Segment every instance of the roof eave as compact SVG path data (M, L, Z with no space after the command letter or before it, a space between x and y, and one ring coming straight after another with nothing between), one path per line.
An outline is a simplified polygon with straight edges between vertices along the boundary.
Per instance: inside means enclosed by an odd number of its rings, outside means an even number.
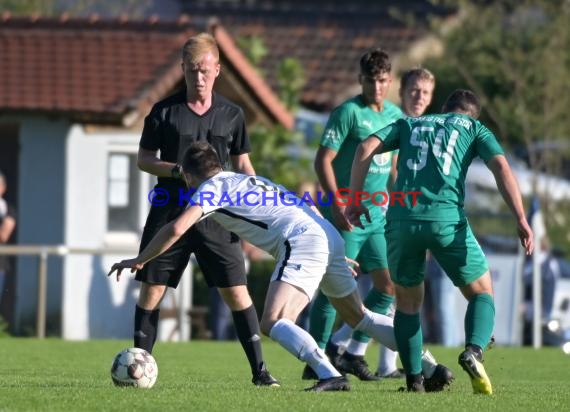
M250 86L252 91L268 109L273 117L288 130L294 129L294 116L286 108L278 98L237 47L228 32L214 20L212 23L211 30L220 48L226 57Z

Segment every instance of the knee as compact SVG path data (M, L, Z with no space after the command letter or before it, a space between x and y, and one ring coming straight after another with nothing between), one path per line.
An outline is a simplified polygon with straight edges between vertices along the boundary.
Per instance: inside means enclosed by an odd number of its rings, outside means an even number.
M415 314L420 312L423 301L423 285L421 290L419 287L406 288L397 285L396 290L396 307L398 311L408 314Z
M470 300L473 296L483 294L487 294L493 297L493 290L491 276L489 271L488 271L476 280L466 285L461 287L460 290L467 300Z
M253 303L250 296L246 286L243 285L224 288L219 288L220 294L225 302L230 308L233 311L238 311L246 309L252 305Z
M389 272L387 269L383 269L377 270L371 273L374 288L379 291L393 296L395 293L395 288L393 283L391 280Z
M145 310L155 310L159 306L163 296L166 290L166 285L162 285L143 283L140 290L138 302L139 307Z
M396 301L396 307L398 311L408 314L415 314L420 312L422 304L422 302L411 299L405 299L397 298Z

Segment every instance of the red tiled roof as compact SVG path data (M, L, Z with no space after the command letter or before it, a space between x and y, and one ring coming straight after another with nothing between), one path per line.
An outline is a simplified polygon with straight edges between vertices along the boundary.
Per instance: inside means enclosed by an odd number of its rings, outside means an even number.
M267 1L231 3L223 2L183 2L183 11L194 16L208 16L215 15L234 38L249 38L255 36L263 40L268 52L259 65L272 89L278 91L277 67L285 57L295 57L302 63L306 82L300 97L303 106L318 111L329 111L346 97L347 92L357 83L358 65L360 57L370 48L382 47L394 56L408 50L412 42L420 38L427 31L427 17L429 13L449 15L451 11L432 6L428 1L412 0L404 2L397 0L346 2L341 5L332 1L305 0L301 1ZM402 19L393 17L393 10L414 15L417 23L412 27L405 24Z
M143 21L79 19L12 18L3 15L0 24L0 53L2 60L0 67L0 112L57 113L86 122L119 124L133 118L130 114L145 115L153 103L167 95L182 81L183 75L180 66L180 50L186 39L197 32L209 29L208 19L182 18L175 22L165 22L154 19ZM275 97L272 91L259 77L249 63L240 61L241 53L234 49L233 42L220 27L221 49L231 63L235 60L243 78L250 83L249 87L275 119L288 127L292 127L292 117Z

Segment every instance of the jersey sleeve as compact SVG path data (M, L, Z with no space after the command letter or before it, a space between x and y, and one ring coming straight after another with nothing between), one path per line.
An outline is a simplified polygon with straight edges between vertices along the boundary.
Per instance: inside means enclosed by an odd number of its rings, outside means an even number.
M234 121L233 137L230 149L230 155L239 155L249 153L251 152L251 147L249 137L247 132L244 114L242 109L240 108Z
M161 122L159 110L153 108L149 114L145 117L144 121L144 125L139 145L142 148L147 150L156 151L161 148L162 132Z
M476 147L477 153L483 160L486 163L493 157L497 155L503 155L504 151L497 140L495 135L485 126L479 123L478 126L476 138Z
M387 126L372 134L375 137L379 139L383 142L384 146L382 151L384 152L396 150L400 147L400 137L401 131L406 124L406 123L403 119L399 119L399 120Z
M343 142L348 136L349 131L351 128L352 119L351 112L347 105L342 105L331 112L320 141L320 145L338 152Z
M194 205L200 205L202 208L204 216L222 208L223 204L221 198L223 194L223 188L219 185L212 181L207 181L198 187L196 191L192 196L192 202L188 202L187 208Z

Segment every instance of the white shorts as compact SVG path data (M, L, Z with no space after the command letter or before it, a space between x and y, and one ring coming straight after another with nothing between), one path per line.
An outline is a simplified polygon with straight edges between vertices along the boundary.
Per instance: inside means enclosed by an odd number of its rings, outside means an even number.
M345 259L344 242L337 230L323 218L324 221L307 226L305 230L290 237L281 245L276 257L276 267L270 281L279 280L298 287L304 291L311 300L318 287L326 296L337 298L347 296L355 290L357 285Z

